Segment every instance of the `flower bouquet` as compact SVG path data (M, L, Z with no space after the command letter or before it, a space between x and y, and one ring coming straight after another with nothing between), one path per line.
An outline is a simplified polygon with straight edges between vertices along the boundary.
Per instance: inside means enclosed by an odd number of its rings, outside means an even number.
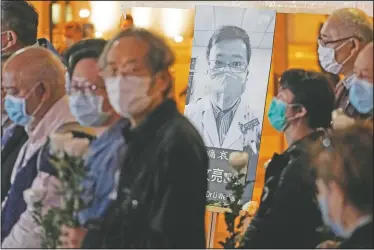
M49 161L57 173L58 184L55 185L56 191L55 195L59 200L58 205L51 206L47 209L47 213L42 211L45 206L42 195L34 195L31 190L27 190L26 197L36 196L30 199L34 200L33 212L33 216L36 221L42 228L42 248L50 248L54 249L60 246L59 238L61 226L64 224L71 227L76 227L80 225L77 216L78 212L87 207L88 204L82 200L83 188L81 184L84 177L88 174L84 162L85 158L90 142L87 138L73 138L73 134L69 133L59 134L55 133L49 137L48 141L50 158Z
M246 173L246 169L248 162L248 153L244 152L234 152L230 154L229 161L236 173L231 179L227 180L228 182L226 189L232 192L232 196L227 198L228 205L229 211L225 212L225 220L229 234L225 239L225 241L219 243L226 249L230 249L237 248L242 246L242 230L244 222L248 218L248 214L244 211L242 205L240 204L240 200L242 196L247 185L251 183L251 182L245 180Z

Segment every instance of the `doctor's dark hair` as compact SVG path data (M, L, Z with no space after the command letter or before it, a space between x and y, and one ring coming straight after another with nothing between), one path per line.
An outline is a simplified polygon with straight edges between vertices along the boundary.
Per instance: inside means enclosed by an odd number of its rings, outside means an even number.
M105 69L107 65L107 61L106 58L109 51L112 47L115 42L120 39L124 37L134 37L142 40L146 42L149 47L148 52L146 56L146 62L149 68L153 74L160 72L167 69L174 64L175 60L175 56L172 50L162 38L145 29L132 27L121 31L108 42L99 60L99 65L101 69Z
M78 62L83 59L89 58L98 60L107 42L105 40L101 39L89 39L81 41L82 43L78 44L78 49L74 50L74 52L70 55L68 64L68 68L69 78L72 79L73 72ZM89 46L87 46L87 43L89 43Z
M283 73L280 79L280 87L284 89L289 89L294 95L294 99L292 103L302 105L307 111L307 122L310 128L314 129L321 128L327 128L331 127L332 113L335 107L335 97L332 85L326 77L321 73L310 71L306 71L302 69L290 69Z
M247 61L249 64L251 57L251 48L250 39L246 31L243 29L236 26L221 26L219 29L215 30L215 31L211 37L208 44L206 53L207 61L209 61L209 58L211 50L214 44L216 44L221 41L238 39L242 40L245 45L246 45L247 55Z
M25 1L1 1L1 28L2 32L9 30L15 31L20 42L26 46L34 45L37 41L37 32L39 17L39 15L34 7L29 3Z

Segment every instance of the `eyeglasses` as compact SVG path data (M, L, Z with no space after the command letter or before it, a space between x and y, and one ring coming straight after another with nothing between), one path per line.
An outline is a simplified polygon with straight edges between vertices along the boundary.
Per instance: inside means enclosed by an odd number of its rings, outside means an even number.
M337 43L345 41L349 39L355 38L359 40L359 41L363 41L362 40L360 37L354 36L347 37L335 40L325 41L323 39L320 35L318 38L318 42L323 46L325 46L329 44Z
M221 72L225 70L227 67L231 72L236 73L241 73L245 72L246 68L247 68L248 64L244 63L239 61L233 62L228 63L220 60L213 60L209 62L210 68L212 71Z

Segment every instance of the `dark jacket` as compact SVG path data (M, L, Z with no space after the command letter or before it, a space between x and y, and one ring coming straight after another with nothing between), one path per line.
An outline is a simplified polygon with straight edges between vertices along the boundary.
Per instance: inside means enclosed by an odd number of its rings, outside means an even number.
M1 152L1 202L3 202L9 191L11 183L10 181L13 168L19 152L23 145L27 140L28 136L23 126L16 126L11 137L9 139L4 147Z
M324 132L315 132L294 143L281 155L275 154L272 159L267 168L265 176L265 184L261 203L258 211L248 228L245 237L245 248L267 248L271 249L280 248L314 248L323 240L320 234L317 230L323 223L316 199L316 190L315 183L310 170L306 163L305 145L309 140L315 140L321 136Z
M199 248L205 248L205 206L207 186L207 180L208 158L204 144L199 134L185 117L178 113L175 102L171 100L167 100L162 104L140 125L134 129L125 128L124 133L125 139L128 143L128 149L122 165L117 200L109 208L102 222L97 230L90 230L84 241L82 248Z
M359 228L354 231L350 238L342 242L339 247L341 249L373 249L373 221L371 221L371 222Z

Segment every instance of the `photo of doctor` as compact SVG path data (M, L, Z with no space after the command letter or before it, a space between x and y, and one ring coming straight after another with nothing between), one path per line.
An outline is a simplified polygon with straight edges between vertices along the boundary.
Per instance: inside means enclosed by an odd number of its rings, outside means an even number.
M246 151L253 155L258 153L261 129L260 118L256 116L243 94L245 92L248 75L248 67L251 60L251 49L250 38L245 30L236 26L221 26L214 32L209 41L206 52L206 57L208 64L208 74L210 81L210 94L205 96L196 102L186 105L185 110L185 114L192 122L201 134L207 147L223 148L242 151Z

